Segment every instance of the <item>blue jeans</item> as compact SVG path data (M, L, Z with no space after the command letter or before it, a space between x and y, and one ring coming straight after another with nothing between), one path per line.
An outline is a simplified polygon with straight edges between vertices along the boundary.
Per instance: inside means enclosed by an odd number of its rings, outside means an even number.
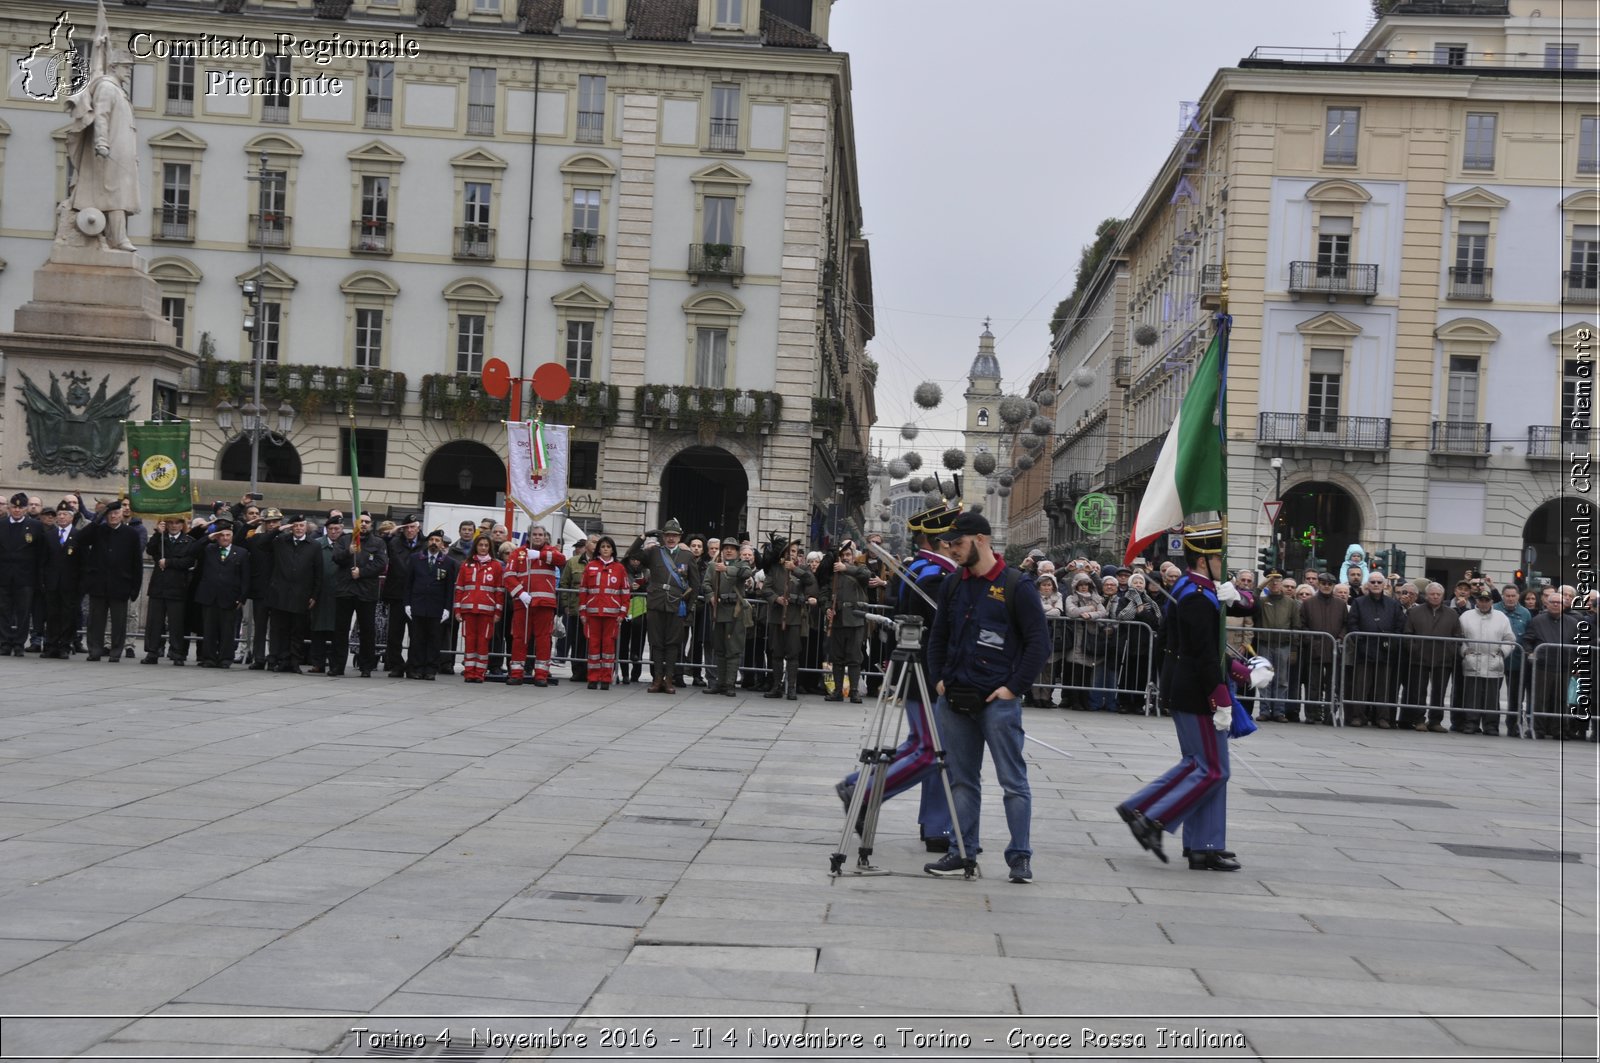
M937 723L947 752L949 776L963 840L970 857L980 852L979 829L983 751L986 744L1003 792L1010 844L1004 853L1008 866L1021 856L1032 857L1030 842L1031 798L1023 752L1024 735L1018 698L991 701L980 713L968 714L952 710L942 695L935 705Z
M1093 667L1091 682L1092 688L1088 695L1088 703L1090 711L1115 711L1117 707L1117 679L1115 663L1100 658Z

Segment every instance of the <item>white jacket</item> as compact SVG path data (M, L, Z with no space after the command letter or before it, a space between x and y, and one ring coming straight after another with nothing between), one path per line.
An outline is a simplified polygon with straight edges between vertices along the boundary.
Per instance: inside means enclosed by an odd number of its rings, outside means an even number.
M1504 660L1514 651L1515 639L1508 618L1499 610L1492 610L1486 615L1475 607L1459 616L1464 644L1461 648L1464 676L1478 678L1498 678L1504 675Z

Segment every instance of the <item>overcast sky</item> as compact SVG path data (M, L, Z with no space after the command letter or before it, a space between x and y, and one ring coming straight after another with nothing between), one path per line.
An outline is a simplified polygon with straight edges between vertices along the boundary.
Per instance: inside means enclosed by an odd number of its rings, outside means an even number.
M1048 320L1057 302L1071 291L1080 250L1103 218L1128 216L1177 138L1179 101L1197 99L1218 67L1233 66L1258 45L1334 48L1357 43L1371 23L1369 0L1006 0L836 0L829 43L850 55L865 233L871 244L877 334L868 351L880 363L875 436L889 458L909 449L897 433L908 419L924 428L915 445L930 459L959 440L965 382L985 316L991 316L1006 391L1021 390L1048 359ZM911 391L924 378L939 382L946 395L931 415L914 406Z

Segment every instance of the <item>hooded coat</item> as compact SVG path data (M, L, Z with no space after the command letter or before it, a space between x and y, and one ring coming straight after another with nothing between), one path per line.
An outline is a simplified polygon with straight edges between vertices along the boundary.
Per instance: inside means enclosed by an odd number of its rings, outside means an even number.
M1369 567L1367 563L1365 551L1359 543L1352 543L1346 548L1343 561L1339 570L1337 583L1349 583L1352 570L1360 574L1360 582L1364 585L1369 573ZM1348 559L1351 554L1359 555L1357 562L1353 563Z

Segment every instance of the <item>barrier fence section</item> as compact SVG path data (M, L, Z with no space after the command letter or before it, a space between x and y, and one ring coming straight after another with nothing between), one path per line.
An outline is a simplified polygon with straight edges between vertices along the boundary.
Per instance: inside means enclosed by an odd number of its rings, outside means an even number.
M1593 661L1594 645L1545 643L1536 647L1532 653L1524 688L1525 737L1537 734L1556 736L1581 737L1594 713L1592 667L1584 669L1585 677L1578 674L1577 663L1586 655Z
M1267 687L1241 698L1247 708L1253 708L1256 719L1327 724L1343 724L1340 678L1341 645L1327 632L1304 630L1252 629L1229 627L1229 642L1244 651L1252 651L1272 662L1274 679Z
M1523 652L1514 642L1484 642L1452 637L1353 632L1344 637L1344 664L1341 679L1347 724L1437 730L1447 729L1465 733L1499 733L1503 713L1509 733L1523 734L1525 725L1516 681L1506 682L1506 676L1522 672Z
M1052 643L1048 662L1034 687L1033 698L1038 704L1082 710L1153 714L1158 711L1154 694L1155 628L1139 620L1086 619L1046 617Z

